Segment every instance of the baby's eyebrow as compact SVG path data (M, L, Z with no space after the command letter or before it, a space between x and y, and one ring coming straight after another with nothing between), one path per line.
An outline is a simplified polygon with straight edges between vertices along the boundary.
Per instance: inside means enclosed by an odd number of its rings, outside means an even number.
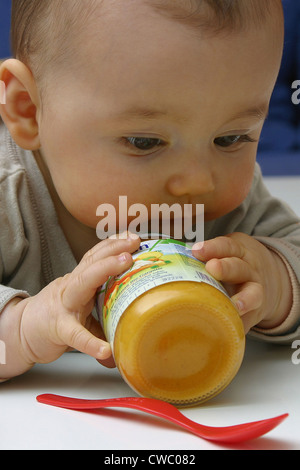
M267 102L260 105L255 105L234 115L231 119L232 120L242 119L243 118L254 117L260 120L265 120L267 117L269 109L269 103Z
M112 115L112 118L116 120L120 120L127 119L125 120L136 119L155 120L164 117L170 117L170 113L168 111L144 106L135 106L123 110L119 113ZM260 120L265 120L268 114L269 107L269 103L267 102L260 105L255 105L238 113L231 117L230 121L245 118L254 117ZM177 121L181 121L185 122L189 119L184 116L180 116L177 114L172 114L172 118Z
M135 106L123 110L116 114L112 114L111 117L112 119L117 121L132 120L137 120L154 121L162 118L166 118L175 122L180 123L186 123L190 121L190 117L172 109L168 110L163 110L158 108L154 108L145 106Z
M165 111L160 110L152 108L142 107L134 107L132 108L128 108L114 116L114 118L118 119L129 118L135 119L133 118L141 118L150 119L150 120L159 118L167 115L169 114Z

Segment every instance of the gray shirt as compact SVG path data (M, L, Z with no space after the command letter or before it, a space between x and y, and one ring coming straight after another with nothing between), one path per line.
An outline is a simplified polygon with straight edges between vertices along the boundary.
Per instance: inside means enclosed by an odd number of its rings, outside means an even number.
M59 225L54 206L41 173L31 152L20 149L11 138L6 128L0 124L0 283L0 312L8 301L16 296L22 296L35 295L50 282L75 268L76 262L69 245Z
M11 299L17 296L24 297L35 295L51 281L72 271L77 264L69 245L59 224L53 203L41 173L31 152L19 148L13 141L4 125L0 123L0 299L0 312ZM286 204L272 197L264 185L259 167L257 164L251 189L245 201L235 210L221 218L205 223L205 235L206 239L239 231L255 237L270 248L276 251L284 260L289 271L293 288L293 306L290 314L283 324L273 330L258 330L251 334L273 342L287 343L300 338L300 289L299 285L300 275L300 220Z

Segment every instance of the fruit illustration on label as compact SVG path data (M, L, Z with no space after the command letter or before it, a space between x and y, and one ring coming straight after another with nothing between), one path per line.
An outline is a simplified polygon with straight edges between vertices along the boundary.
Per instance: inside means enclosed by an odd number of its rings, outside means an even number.
M172 261L168 260L165 260L163 255L160 251L151 252L143 253L139 254L134 260L132 267L124 273L117 277L111 279L109 282L104 300L104 310L103 312L105 319L111 306L115 299L116 295L120 288L128 283L133 276L143 270L148 268L152 269L169 264Z

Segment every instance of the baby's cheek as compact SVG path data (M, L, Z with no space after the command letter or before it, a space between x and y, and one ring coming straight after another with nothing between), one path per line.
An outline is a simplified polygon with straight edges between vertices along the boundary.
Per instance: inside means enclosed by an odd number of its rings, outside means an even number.
M251 187L252 180L249 178L238 177L238 184L234 184L228 189L224 195L223 201L220 201L222 206L223 206L227 213L233 210L243 203L250 191Z

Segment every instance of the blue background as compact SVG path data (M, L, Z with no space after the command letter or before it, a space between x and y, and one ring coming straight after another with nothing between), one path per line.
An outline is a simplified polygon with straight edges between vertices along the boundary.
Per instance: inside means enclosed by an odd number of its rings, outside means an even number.
M0 0L0 58L7 57L10 55L9 36L10 22L10 18L11 0Z
M293 91L291 87L293 81L300 80L300 0L283 0L283 4L285 12L285 43L283 60L277 83L272 97L269 115L264 127L262 134L258 152L258 160L265 175L300 175L300 105L293 105L291 98ZM10 12L11 0L0 0L0 59L11 55L9 42Z

